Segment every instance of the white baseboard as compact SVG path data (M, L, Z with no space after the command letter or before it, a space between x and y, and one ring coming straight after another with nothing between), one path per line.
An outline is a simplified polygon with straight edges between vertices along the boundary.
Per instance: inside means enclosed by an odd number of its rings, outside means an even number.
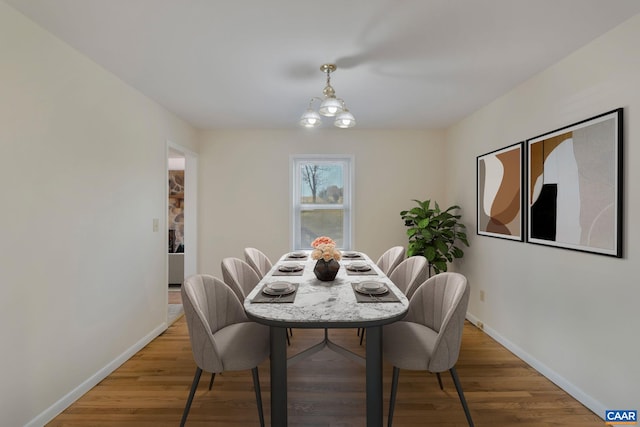
M596 400L582 390L548 367L530 355L521 348L508 340L472 314L467 312L466 318L473 324L477 326L479 322L484 323L481 328L484 332L537 371L573 397L597 415L604 420L604 415L607 408L600 402Z
M66 395L60 399L25 425L25 427L39 427L44 426L92 388L109 375L140 350L167 329L167 323L164 322L104 367L98 371Z

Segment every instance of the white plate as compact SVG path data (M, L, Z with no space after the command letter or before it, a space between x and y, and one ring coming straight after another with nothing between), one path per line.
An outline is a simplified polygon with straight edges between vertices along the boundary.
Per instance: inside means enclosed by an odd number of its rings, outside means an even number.
M360 253L352 251L345 251L347 252L343 252L343 257L346 258L358 258L360 257Z
M369 281L365 281L357 284L354 288L357 292L369 295L379 295L386 294L389 290L385 284L378 282Z
M347 265L347 269L353 271L367 271L371 270L371 267L365 262L359 261L355 261Z
M366 290L373 291L378 290L386 286L383 283L374 281L365 281L360 283L361 288Z
M292 283L281 281L277 281L279 282L275 282L269 283L265 286L272 291L279 292L283 292L287 290L292 287Z
M299 251L297 252L291 252L289 255L289 257L294 258L306 258L307 254L304 252Z
M263 294L265 294L271 296L284 296L289 295L295 292L295 287L290 287L292 288L284 292L275 292L270 290L270 289L266 287L262 289Z
M278 269L279 271L284 272L295 272L303 270L304 266L298 263L283 263Z
M268 284L263 288L262 292L269 295L286 295L291 293L295 291L295 286L288 282L273 282Z

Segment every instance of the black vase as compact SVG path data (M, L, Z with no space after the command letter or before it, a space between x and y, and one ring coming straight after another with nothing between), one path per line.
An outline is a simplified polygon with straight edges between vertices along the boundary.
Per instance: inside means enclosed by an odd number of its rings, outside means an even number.
M323 281L333 281L339 271L340 265L336 260L332 259L329 261L324 261L323 259L319 259L316 264L313 271L318 280Z

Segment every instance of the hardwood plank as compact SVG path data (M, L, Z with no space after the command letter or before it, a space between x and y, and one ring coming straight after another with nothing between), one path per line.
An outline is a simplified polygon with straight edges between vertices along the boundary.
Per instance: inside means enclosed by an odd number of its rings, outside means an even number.
M108 427L178 426L195 369L185 320L183 316L162 334L47 425L53 427L101 426ZM601 427L604 421L468 322L464 329L462 348L457 368L476 426L573 427ZM289 425L297 427L360 427L365 425L365 393L364 368L326 349L289 368ZM439 389L435 375L422 372L401 371L394 421L395 426L435 425L448 427L466 426L466 420L449 373L443 373L444 391ZM212 392L208 390L209 374L203 374L187 422L188 426L216 425L234 427L259 426L250 371L217 374ZM294 329L292 344L288 351L292 354L322 340L323 331ZM332 340L364 356L364 351L354 329L329 331ZM259 366L265 416L269 420L269 365L267 361ZM387 412L391 366L384 363L385 417Z
M168 292L168 303L171 304L182 304L181 294L179 286L170 286Z

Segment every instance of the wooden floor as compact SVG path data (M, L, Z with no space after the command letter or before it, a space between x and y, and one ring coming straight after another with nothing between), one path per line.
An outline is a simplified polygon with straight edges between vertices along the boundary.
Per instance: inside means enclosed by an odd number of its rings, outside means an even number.
M169 288L168 295L168 303L171 304L181 304L182 302L180 288L179 286L176 287L172 286Z
M165 332L52 421L48 426L137 427L178 426L196 366L193 361L185 318L181 317ZM472 325L467 322L464 331L462 347L457 369L476 426L525 426L602 427L605 422ZM326 349L288 369L289 425L293 427L365 427L365 368ZM448 374L443 375L445 389L440 391L435 375L419 372L401 371L394 422L394 426L467 426L466 420L452 381ZM209 375L203 374L186 426L259 426L250 371L225 373L217 376L212 392L208 390ZM292 354L321 340L323 331L295 329L290 350ZM355 330L330 330L331 339L363 355L365 350L359 346ZM268 360L259 366L265 414L269 421L269 377ZM385 363L384 379L385 417L387 412L391 367Z

